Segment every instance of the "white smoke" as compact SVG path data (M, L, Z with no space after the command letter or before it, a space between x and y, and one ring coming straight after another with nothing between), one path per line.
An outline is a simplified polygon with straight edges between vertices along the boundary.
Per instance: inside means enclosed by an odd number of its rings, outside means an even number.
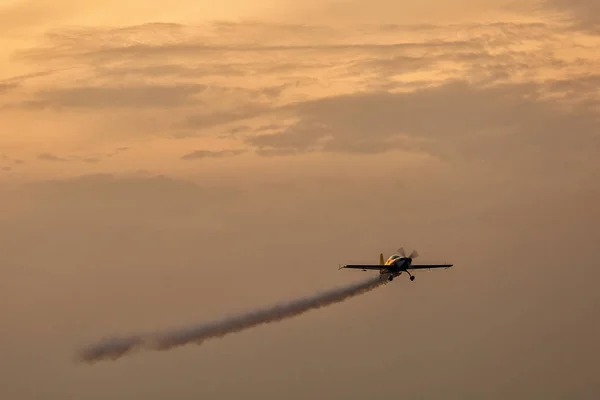
M351 297L370 291L387 282L378 276L361 282L320 293L263 309L256 310L199 325L159 334L145 335L140 335L129 337L108 339L82 350L79 355L80 361L92 362L104 359L117 359L136 349L145 348L151 350L165 350L191 343L200 344L207 339L220 337L259 325L278 321L296 316L308 311L343 301Z

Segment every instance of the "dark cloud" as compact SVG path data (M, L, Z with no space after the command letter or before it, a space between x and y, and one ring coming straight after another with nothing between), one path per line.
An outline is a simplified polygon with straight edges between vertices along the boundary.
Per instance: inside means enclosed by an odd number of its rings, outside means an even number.
M41 160L57 162L63 162L68 161L68 159L60 157L50 153L40 153L42 154L38 154L37 158Z
M113 152L104 154L105 157L112 157L117 156L120 154L131 150L131 148L129 147L117 147L119 148L115 148Z
M150 176L155 175L150 171L145 169L141 169L136 171L136 175L145 176Z
M149 85L113 87L84 87L65 89L58 88L45 90L37 93L36 99L26 103L26 107L41 108L61 108L65 107L76 108L94 108L98 109L118 107L152 107L175 107L194 103L194 95L202 92L206 89L205 85L194 84L182 85L169 86Z
M254 136L249 139L249 143L261 150L269 149L287 152L307 152L319 150L323 146L321 142L326 140L335 134L327 123L317 118L311 118L309 117L285 129L279 133L265 134Z
M303 24L270 22L268 23L260 21L212 21L208 24L214 32L224 37L228 35L232 37L237 37L241 34L254 37L263 37L266 39L272 39L274 34L280 37L287 37L291 36L300 37L305 40L311 40L317 38L321 38L324 36L336 37L340 34L335 29L327 26Z
M211 113L193 115L189 117L184 121L174 126L178 128L193 132L182 132L176 135L181 137L183 136L194 135L195 130L208 128L224 124L238 122L264 115L272 112L273 110L268 106L255 103L256 104L250 104L242 105L230 111L218 111Z
M218 158L229 157L241 154L245 151L243 150L224 150L220 151L200 150L196 150L181 157L181 159L186 160L194 160L210 158Z
M275 147L266 147L264 148L260 147L256 150L256 154L266 157L285 156L290 156L304 154L304 151L289 147L273 148Z
M97 70L99 74L106 77L119 76L161 77L198 78L213 76L245 76L250 72L242 65L236 66L225 63L215 63L213 64L205 64L193 67L175 64L164 64L141 66L134 65L127 67L104 67Z
M578 96L591 95L596 96L600 95L598 88L600 87L600 74L596 73L568 79L561 79L548 81L549 90L553 92L559 93L570 96Z
M374 75L370 79L372 89L390 90L406 85L404 76L416 73L443 74L447 79L458 78L481 84L519 81L524 82L535 80L539 71L545 69L566 69L570 63L560 59L551 51L547 51L542 54L538 52L517 51L501 46L491 46L486 50L471 50L447 52L443 51L431 51L419 53L415 55L393 54L387 56L363 57L352 62L347 75L365 76ZM416 88L428 86L431 82L421 82Z
M230 135L235 135L239 133L247 131L251 129L249 126L246 125L243 125L239 126L233 127L227 130L227 133Z
M121 59L154 58L158 57L181 56L188 57L202 55L214 56L215 53L270 53L293 52L347 52L354 51L386 53L384 52L423 49L446 49L450 51L464 49L483 48L484 44L476 41L440 41L425 42L407 42L384 44L373 43L351 44L295 45L209 45L192 43L188 44L169 44L165 45L139 44L110 48L104 48L91 51L79 51L75 49L71 52L56 53L51 49L45 49L31 50L23 54L25 58L33 61L49 57L58 59L83 58L91 62L98 62Z
M318 151L371 153L385 151L391 148L426 152L452 160L476 159L509 162L518 160L557 157L562 162L569 158L585 155L591 156L600 145L600 138L597 133L600 114L580 103L567 108L553 100L546 100L542 95L542 87L534 84L503 85L491 87L473 85L460 81L407 93L364 93L339 96L304 102L292 106L300 121L278 133L260 134L247 138L248 143L262 151L306 152Z
M0 94L7 92L16 88L19 86L17 83L0 83Z
M28 81L32 79L37 78L48 76L54 74L60 70L49 70L47 71L43 71L26 74L19 75L8 78L0 81L0 86L5 85L12 88L19 86ZM70 68L65 68L68 69Z
M545 0L544 4L551 9L563 11L569 16L569 21L575 26L581 29L587 30L595 33L600 34L600 3L596 0Z
M14 159L11 157L5 154L0 154L0 160L3 161L10 163L14 165L19 165L24 164L24 160L18 159Z
M280 127L280 125L274 124L266 124L268 125L263 125L259 126L256 130L258 132L265 131L269 131L277 129L281 128Z
M244 134L253 132L257 132L273 131L279 129L281 129L282 125L274 124L270 124L266 125L260 125L257 127L253 127L249 125L244 125L234 126L230 128L225 130L223 134L218 137L220 138L230 138L234 137L235 138L240 137Z
M376 72L386 74L384 75L399 74L409 72L429 67L436 62L435 58L426 56L420 56L416 57L405 55L396 55L388 58L372 58L358 61L356 64L357 69L364 71L373 70Z
M328 27L239 22L235 23L216 23L201 27L172 24L151 24L118 28L72 29L50 33L46 38L49 44L19 52L17 56L36 63L41 59L47 62L64 60L72 63L74 59L92 66L99 75L108 77L132 75L154 77L170 76L187 77L290 74L317 68L331 68L339 65L339 56L352 57L363 55L375 55L386 56L411 52L429 52L436 51L449 52L482 51L491 44L491 35L497 34L498 43L504 43L508 40L523 40L526 35L530 39L540 27L533 24L508 24L491 28L482 26L440 27L430 37L417 41L399 38L393 41L381 41L381 33L389 33L389 28L372 27L346 31ZM463 34L467 29L472 36L459 40L448 39L448 32L455 34L458 29ZM269 62L254 57L256 53L269 53ZM228 62L215 58L216 54L226 55ZM509 33L519 31L520 36L516 39ZM312 53L318 53L320 58L310 58ZM290 57L302 57L291 62ZM175 60L185 60L184 66ZM197 59L204 60L198 64Z
M55 162L70 162L79 161L88 164L96 164L100 162L100 157L91 156L85 157L80 157L72 156L68 157L63 157L50 153L41 153L36 157L40 160ZM15 163L21 163L24 161L16 160Z

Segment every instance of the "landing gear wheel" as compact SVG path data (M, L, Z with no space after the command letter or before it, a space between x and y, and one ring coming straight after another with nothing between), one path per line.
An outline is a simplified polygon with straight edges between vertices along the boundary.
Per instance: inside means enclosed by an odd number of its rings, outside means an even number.
M388 279L390 282L394 279L393 275L392 277L391 275Z
M411 276L410 279L412 281L414 281L415 277L413 276Z

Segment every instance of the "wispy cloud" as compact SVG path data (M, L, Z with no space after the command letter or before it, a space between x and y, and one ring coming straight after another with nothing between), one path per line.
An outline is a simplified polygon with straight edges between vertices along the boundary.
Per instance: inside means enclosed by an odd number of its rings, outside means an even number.
M45 37L45 41L18 53L20 60L33 64L42 60L55 71L52 78L33 82L25 80L7 90L4 97L20 112L48 112L49 117L78 119L79 115L98 118L93 135L100 136L100 132L120 132L103 140L157 138L188 140L197 136L226 138L261 155L302 154L318 151L342 153L369 154L397 149L441 156L473 155L487 146L505 149L512 138L528 134L532 117L542 130L544 116L569 118L563 101L552 106L541 98L550 94L558 99L580 102L587 86L583 83L591 68L600 65L592 56L582 61L564 53L563 48L576 40L562 35L563 26L549 23L506 23L413 24L384 24L341 28L261 23L216 23L197 26L178 24L149 24L111 28L103 27L54 30ZM593 91L587 91L587 111L581 104L572 112L580 113L581 121L594 121L592 106L597 99ZM213 153L184 154L183 159L216 159L227 154ZM83 156L90 165L99 158L95 153ZM513 111L517 109L515 118L502 117ZM520 112L528 109L532 116Z
M39 160L53 162L61 162L59 163L68 162L80 162L88 164L98 164L101 160L101 156L72 156L66 157L60 156L50 153L41 153L37 155L37 159ZM104 157L109 157L113 155L108 154Z
M600 2L593 0L545 0L544 3L549 8L566 12L567 20L572 23L574 27L590 31L597 34L600 34Z
M62 162L69 161L65 158L63 158L50 153L42 153L37 156L38 159L47 161L58 162Z
M364 93L332 97L299 103L292 107L297 112L298 122L275 133L257 134L246 138L247 143L264 153L282 152L291 154L318 151L356 153L384 152L390 149L401 149L425 152L448 159L476 159L502 163L528 159L532 161L564 159L571 154L588 157L594 157L594 149L600 148L600 139L596 133L600 118L600 113L589 106L588 99L576 97L570 99L570 108L564 108L554 95L569 96L564 91L555 91L565 86L564 82L547 85L518 84L489 87L474 85L461 81L406 93Z
M46 107L57 108L92 108L96 109L113 108L146 107L173 107L185 104L189 105L194 103L193 95L206 89L206 85L179 85L167 86L149 85L138 86L106 87L84 87L64 89L60 88L45 90L38 93L35 99L26 103L27 107L42 108Z
M7 92L10 90L17 88L19 85L16 83L0 83L0 94L4 93L2 92Z
M187 160L196 160L210 158L221 158L235 156L243 153L247 150L223 150L219 151L201 150L196 150L192 152L184 155L180 159Z

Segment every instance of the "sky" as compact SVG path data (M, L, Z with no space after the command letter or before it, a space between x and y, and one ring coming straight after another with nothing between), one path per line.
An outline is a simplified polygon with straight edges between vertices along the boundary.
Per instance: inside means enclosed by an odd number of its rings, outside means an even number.
M486 1L290 0L144 1L0 0L0 349L0 397L13 400L54 399L304 399L309 398L596 399L600 394L596 370L600 349L598 241L600 221L600 11L597 0ZM420 252L416 263L454 263L453 269L416 273L416 280L400 279L357 298L289 320L220 339L163 352L138 353L115 361L89 365L75 363L76 350L104 337L184 326L356 282L371 273L338 269L338 263L378 263L380 252L389 257L399 247Z

